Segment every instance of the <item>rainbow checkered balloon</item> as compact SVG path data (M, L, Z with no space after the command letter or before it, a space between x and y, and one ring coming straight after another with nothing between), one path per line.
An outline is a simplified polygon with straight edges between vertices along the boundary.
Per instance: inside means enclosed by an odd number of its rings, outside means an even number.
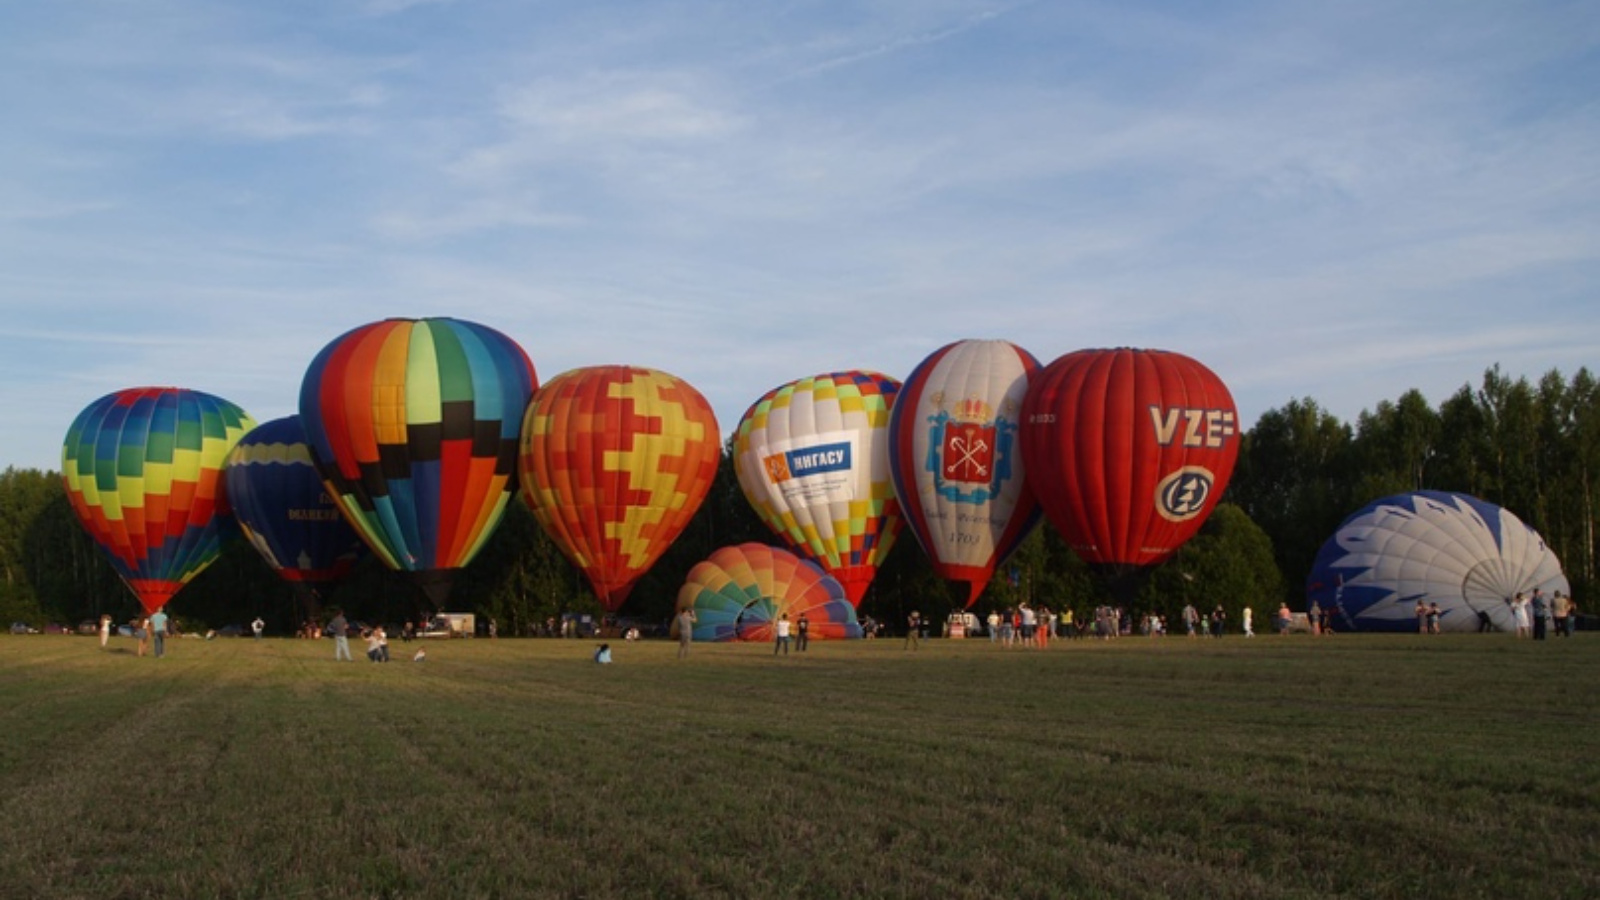
M222 470L229 451L256 423L241 408L214 395L176 387L137 387L114 392L88 405L71 424L63 446L62 468L67 496L80 521L109 557L117 571L149 614L166 605L183 586L210 564L237 529L222 490Z

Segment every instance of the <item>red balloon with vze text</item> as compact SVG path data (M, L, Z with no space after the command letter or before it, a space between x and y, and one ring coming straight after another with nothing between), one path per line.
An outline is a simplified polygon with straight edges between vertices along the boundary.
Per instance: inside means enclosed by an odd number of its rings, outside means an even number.
M1237 411L1228 389L1210 369L1186 356L1168 351L1121 348L1081 350L1058 358L1033 377L1023 405L1019 444L1030 483L1048 518L1083 559L1100 567L1123 571L1162 562L1197 532L1220 498L1234 469L1240 441Z

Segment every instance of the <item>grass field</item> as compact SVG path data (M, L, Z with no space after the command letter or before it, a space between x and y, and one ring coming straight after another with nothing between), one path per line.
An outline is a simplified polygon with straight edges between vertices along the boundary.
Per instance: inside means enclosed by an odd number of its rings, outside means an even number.
M0 897L237 897L1252 897L1600 897L1600 637L1537 643L1500 636L1281 637L1060 642L1045 650L1001 650L982 640L928 642L911 654L897 641L815 644L808 655L774 659L768 647L696 645L686 661L664 641L616 648L616 665L593 666L590 641L486 640L430 643L426 663L334 663L331 641L175 640L166 659L135 658L130 640L37 636L0 638Z

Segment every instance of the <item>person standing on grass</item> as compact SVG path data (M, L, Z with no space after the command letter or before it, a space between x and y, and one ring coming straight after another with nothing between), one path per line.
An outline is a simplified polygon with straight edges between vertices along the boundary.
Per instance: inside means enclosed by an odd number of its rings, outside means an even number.
M787 613L783 613L775 624L775 639L774 656L778 655L780 648L784 655L788 654L791 636L791 624Z
M1196 637L1196 630L1199 623L1199 615L1192 603L1186 603L1182 611L1182 618L1184 622L1187 637L1192 638Z
M1547 634L1547 627L1548 605L1541 589L1535 588L1530 603L1532 615L1533 640L1545 641Z
M1554 594L1552 600L1554 615L1553 622L1556 636L1561 637L1569 636L1568 632L1570 613L1570 600L1558 589Z
M1244 635L1247 637L1254 637L1253 624L1253 611L1251 607L1245 606L1242 612L1242 622Z
M1430 633L1427 623L1428 609L1425 601L1419 597L1416 603L1414 611L1417 623L1417 630L1419 634L1425 634Z
M903 649L916 650L919 646L919 633L921 625L921 620L920 613L916 611L912 611L908 617L908 629Z
M1211 615L1211 628L1212 636L1219 639L1223 636L1225 629L1225 622L1226 616L1222 605L1218 604L1213 611Z
M255 640L261 640L264 628L264 621L258 616L251 622L251 627Z
M810 624L808 616L805 612L802 612L797 622L797 633L796 648L797 652L805 652L808 647L808 635Z
M335 661L353 661L350 651L348 640L349 623L341 609L336 609L334 618L329 622L327 632L333 636L335 641Z
M1426 616L1426 623L1427 633L1436 635L1441 633L1440 625L1440 621L1442 613L1436 601L1429 604Z
M163 607L158 609L149 619L149 631L152 636L153 643L154 657L159 658L164 657L164 648L166 633L168 625L168 618Z
M697 618L693 608L686 606L679 611L677 618L677 623L679 643L678 656L679 660L688 656L693 636L693 631Z
M135 628L135 635L138 640L136 655L140 658L144 656L149 646L150 640L150 630L148 617L141 617L134 620Z
M109 614L103 614L100 619L99 627L100 645L102 650L106 649L110 635L112 619Z
M1531 633L1529 615L1528 600L1523 592L1518 592L1512 605L1516 630L1516 637L1520 638L1529 637Z
M992 610L986 620L989 638L992 644L998 642L999 638L999 633L1000 617L998 611Z

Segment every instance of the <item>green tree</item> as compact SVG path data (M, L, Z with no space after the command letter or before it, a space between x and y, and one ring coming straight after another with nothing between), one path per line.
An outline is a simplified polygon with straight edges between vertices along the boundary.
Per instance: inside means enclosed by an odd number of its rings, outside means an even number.
M1395 402L1381 401L1373 412L1364 412L1360 415L1352 447L1355 497L1370 499L1427 488L1428 469L1436 454L1441 430L1440 418L1419 391L1413 389L1405 393Z
M1286 593L1281 599L1300 599L1300 584L1324 541L1355 507L1356 490L1352 473L1352 430L1311 400L1293 400L1282 408L1265 412L1244 436L1238 465L1225 498L1235 504L1270 536Z
M1203 614L1220 604L1226 612L1229 628L1238 628L1244 607L1252 607L1257 624L1263 624L1286 595L1284 579L1275 560L1271 538L1239 507L1229 503L1219 504L1196 536L1184 544L1173 557L1153 569L1139 597L1139 613L1152 612L1165 616L1170 625L1181 622L1180 614L1184 604L1192 602Z

